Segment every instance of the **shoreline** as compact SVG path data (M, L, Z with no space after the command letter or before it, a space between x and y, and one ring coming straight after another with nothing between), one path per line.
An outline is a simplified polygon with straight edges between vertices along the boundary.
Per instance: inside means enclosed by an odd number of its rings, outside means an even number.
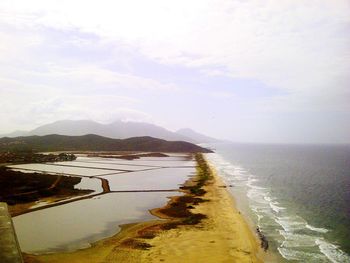
M244 221L246 226L255 239L255 241L258 245L258 251L256 255L262 262L279 262L284 259L278 254L277 254L269 248L265 251L261 244L261 237L260 237L258 232L257 231L258 227L253 221L251 218L249 218L247 214L239 210L239 206L235 196L231 193L230 193L228 189L225 189L227 193L233 204L234 209L238 211L238 212L241 216L243 221ZM217 174L215 169L215 165L210 163L211 168L212 168L214 173L215 173L222 185L226 185L223 178L222 179L218 173ZM229 186L224 187L227 188L231 186Z
M225 185L213 167L209 168L210 178L203 180L199 175L201 170L197 166L197 174L188 180L179 191L184 193L183 195L170 197L168 202L165 206L149 211L161 219L132 224L122 225L119 233L91 244L91 247L72 252L38 255L24 254L25 262L83 262L88 257L90 262L182 262L186 261L191 262L263 262L264 253L260 247L259 240L237 208L233 197L227 190ZM208 160L204 163L208 166ZM199 182L202 183L198 189Z

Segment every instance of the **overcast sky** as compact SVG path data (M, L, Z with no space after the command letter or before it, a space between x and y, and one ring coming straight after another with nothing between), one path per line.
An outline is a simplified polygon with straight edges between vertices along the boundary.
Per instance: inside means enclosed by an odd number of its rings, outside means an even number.
M0 0L0 134L20 129L28 130L43 124L63 119L89 119L106 123L119 119L151 122L172 130L189 127L212 136L243 142L326 143L350 143L350 0L254 0L250 1L234 0L135 1L37 0L26 1Z

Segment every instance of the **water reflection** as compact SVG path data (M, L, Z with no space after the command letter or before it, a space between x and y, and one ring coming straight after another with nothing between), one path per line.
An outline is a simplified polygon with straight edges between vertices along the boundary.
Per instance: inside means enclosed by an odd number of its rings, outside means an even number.
M90 243L117 233L120 229L118 225L122 224L142 221L154 218L147 210L163 206L167 201L167 196L178 195L180 193L168 192L147 192L113 193L113 191L148 190L163 190L176 189L195 173L194 161L185 156L174 156L165 158L143 158L136 160L123 160L111 158L95 158L79 157L77 161L61 163L57 165L43 164L26 164L9 166L16 169L20 168L45 172L51 172L69 174L82 177L82 181L74 188L95 190L90 196L77 198L82 199L60 203L51 207L41 207L42 210L33 211L13 218L19 241L22 251L30 253L45 253L59 251L70 251L89 246ZM131 172L118 173L119 167L128 168ZM171 166L178 168L161 168Z
M73 250L89 246L90 243L117 233L120 229L118 225L122 224L136 222L154 218L148 211L149 209L162 206L167 202L167 197L175 193L156 193L112 193L89 199L79 201L26 214L13 218L20 245L23 252L38 253L50 252L63 250L66 251Z

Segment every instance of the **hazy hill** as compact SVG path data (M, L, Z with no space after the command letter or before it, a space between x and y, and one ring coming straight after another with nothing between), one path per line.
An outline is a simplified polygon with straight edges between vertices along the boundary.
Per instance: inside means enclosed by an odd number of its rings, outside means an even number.
M192 141L199 143L209 143L220 142L220 140L204 135L193 130L188 128L184 128L177 131L175 132L178 134L192 139Z
M103 124L88 120L63 120L40 126L37 128L27 132L17 131L12 134L7 134L6 137L12 137L36 135L43 136L41 135L57 134L62 135L77 136L89 134L94 134L111 138L122 139L133 137L149 136L162 139L176 141L187 141L192 142L192 140L180 134L175 133L159 126L153 124L138 122L128 122L118 121L108 124Z
M185 141L194 143L215 142L219 140L217 140L196 132L190 129L182 129L176 132L173 132L159 126L149 123L116 121L109 124L103 124L88 120L63 120L40 126L30 131L18 131L1 136L0 137L12 137L36 135L40 136L54 134L74 136L86 135L87 134L94 134L106 137L118 139L123 139L133 137L149 136L166 140L175 141Z
M125 139L114 139L91 134L80 136L69 136L52 134L54 135L19 137L11 138L5 137L0 139L0 151L17 150L51 151L134 151L157 152L211 152L211 151L191 143L182 141L168 141L147 136L143 137L136 137Z

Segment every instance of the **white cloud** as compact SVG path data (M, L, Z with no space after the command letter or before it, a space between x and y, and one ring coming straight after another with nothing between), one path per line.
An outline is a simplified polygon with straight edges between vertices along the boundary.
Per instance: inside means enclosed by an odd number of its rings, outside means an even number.
M45 95L36 98L32 101L28 103L28 97L17 94L10 96L7 93L6 100L0 99L0 103L2 107L0 114L0 118L2 122L0 133L4 133L19 129L29 130L41 125L46 124L57 120L68 119L88 119L97 121L107 123L117 120L136 121L144 121L153 122L152 117L148 114L136 109L134 104L131 108L126 107L124 100L118 97L88 96L83 95L79 96L53 97Z
M163 63L172 63L195 67L221 66L232 78L254 78L270 86L307 95L326 88L328 93L342 94L347 87L336 85L337 80L347 74L350 63L348 28L350 23L350 9L349 2L345 0L315 0L306 2L269 0L235 1L139 1L17 1L2 1L0 7L8 13L15 13L18 19L2 18L7 22L19 25L27 23L28 16L33 24L61 29L74 28L94 33L104 38L116 40L127 43L137 48L147 56ZM220 74L219 69L207 70L211 74Z
M349 112L350 54L350 4L348 0L310 0L306 1L284 0L259 0L241 1L235 0L153 1L128 1L106 0L95 1L1 0L0 5L0 51L1 92L6 89L8 100L3 99L4 110L13 110L25 117L24 111L8 103L13 99L27 110L31 110L27 98L32 98L35 102L33 108L49 103L41 109L47 112L58 100L67 99L57 106L61 110L41 118L45 119L68 116L70 112L83 117L100 119L107 114L101 108L113 109L111 101L104 105L92 102L85 96L79 98L82 102L76 104L73 97L85 94L93 97L99 90L108 95L124 97L116 108L115 116L133 116L135 110L137 118L150 118L147 114L138 111L138 94L145 90L153 94L183 92L184 88L174 84L134 74L130 64L130 71L125 72L114 70L95 60L82 62L77 58L46 57L46 53L40 55L40 48L45 50L47 43L43 42L48 31L91 33L96 36L97 40L73 38L63 40L57 39L57 46L67 43L82 48L98 47L102 49L113 43L124 46L131 54L136 53L164 65L176 65L185 68L196 69L210 77L245 78L259 82L264 86L278 90L273 96L253 99L240 98L234 87L230 90L218 90L214 86L206 95L233 102L249 112L268 113L286 112L339 111ZM183 86L191 90L184 97L202 91L188 83ZM110 53L114 60L122 59L118 51L111 48ZM98 108L93 114L88 108ZM17 114L11 113L14 119ZM10 117L7 125L11 125Z
M133 97L114 95L112 91L110 94L98 93L84 92L84 87L80 87L78 92L73 92L73 89L69 87L63 88L39 84L30 84L17 80L0 78L0 88L1 92L0 101L1 108L0 117L2 124L0 129L0 133L5 133L17 129L31 129L37 126L57 120L66 119L89 119L104 122L110 122L118 119L140 121L153 121L150 115L139 110L137 110L139 101Z
M179 88L173 84L169 83L162 83L156 80L125 73L120 73L94 65L84 64L86 65L69 66L61 67L63 66L50 65L48 73L44 73L44 75L48 75L53 78L58 78L62 79L69 80L73 83L79 83L79 85L86 84L97 86L106 87L110 85L116 88L137 89L165 91L177 91Z

